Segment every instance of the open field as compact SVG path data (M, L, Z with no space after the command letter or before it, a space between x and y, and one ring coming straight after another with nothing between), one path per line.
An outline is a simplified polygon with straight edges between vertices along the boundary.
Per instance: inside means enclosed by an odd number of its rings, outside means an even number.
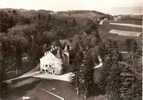
M139 37L142 33L143 28L142 24L132 23L128 21L127 22L123 21L113 22L115 21L109 21L109 24L105 25L102 25L100 29L99 28L102 38L106 38L104 39L109 38L114 40L118 39L117 40L123 41L128 38L135 38ZM138 21L133 21L136 22Z
M123 36L128 36L135 37L139 37L141 34L141 32L128 31L119 30L113 29L112 30L111 29L109 33L111 34L115 34Z
M141 25L132 24L124 23L111 23L109 24L113 25L126 26L126 27L129 26L127 27L139 28L143 28L143 26Z

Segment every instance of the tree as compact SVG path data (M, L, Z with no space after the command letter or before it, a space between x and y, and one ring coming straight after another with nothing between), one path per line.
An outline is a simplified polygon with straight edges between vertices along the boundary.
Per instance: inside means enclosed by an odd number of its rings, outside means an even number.
M16 63L16 73L22 66L22 56L23 52L26 52L26 48L28 44L28 40L27 40L25 36L24 38L24 32L18 28L20 28L21 27L17 26L15 27L14 27L8 30L10 31L7 33L7 36L13 44L13 46L15 50L14 55L15 53Z
M8 13L4 11L0 11L0 32L7 32L7 30L16 24L16 23L14 19L13 15L9 14Z
M7 75L6 71L8 67L7 60L8 60L9 52L9 48L10 50L9 45L9 39L6 35L5 33L1 33L0 36L0 45L1 43L0 48L0 55L1 53L0 62L0 91L1 89L0 94L0 98L3 98L5 95L7 91L7 87L6 84L3 83L3 81L7 79Z
M125 43L126 43L127 50L130 51L136 52L138 47L137 48L137 44L136 40L132 39L126 39Z

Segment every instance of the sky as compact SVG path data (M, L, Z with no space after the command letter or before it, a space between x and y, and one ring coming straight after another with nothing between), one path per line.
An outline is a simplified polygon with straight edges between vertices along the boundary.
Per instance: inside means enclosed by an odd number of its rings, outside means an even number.
M143 4L143 0L0 0L0 8L14 8L31 9L29 10L33 9L36 10L43 9L57 11L77 10L94 10L109 14L114 14L112 15L121 14L137 14L142 12Z

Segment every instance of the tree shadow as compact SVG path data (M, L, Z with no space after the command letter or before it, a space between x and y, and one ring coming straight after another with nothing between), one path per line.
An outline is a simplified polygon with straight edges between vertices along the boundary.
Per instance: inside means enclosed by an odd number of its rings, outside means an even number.
M89 87L92 89L90 89L88 97L93 97L101 95L105 95L105 90L100 88L97 84L93 84L93 86Z

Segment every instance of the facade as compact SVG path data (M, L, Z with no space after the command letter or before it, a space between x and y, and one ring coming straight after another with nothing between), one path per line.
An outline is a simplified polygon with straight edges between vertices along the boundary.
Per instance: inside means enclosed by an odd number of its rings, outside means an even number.
M49 51L47 52L46 52L44 56L40 59L40 70L43 72L45 72L49 74L62 74L62 65L63 63L61 59L56 57L54 54Z

